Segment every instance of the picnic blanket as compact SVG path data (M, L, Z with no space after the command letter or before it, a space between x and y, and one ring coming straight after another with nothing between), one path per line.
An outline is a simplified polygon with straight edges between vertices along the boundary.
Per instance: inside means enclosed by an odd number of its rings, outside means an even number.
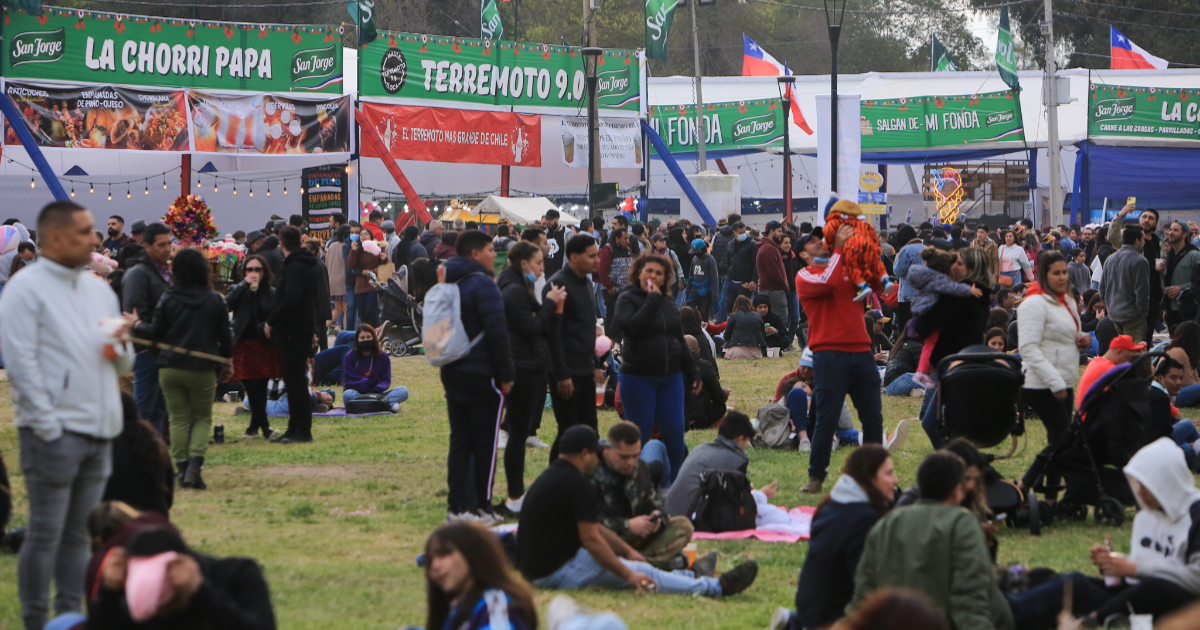
M336 407L327 412L321 413L311 413L315 417L344 417L342 416L356 417L373 415L390 414L393 412L389 411L374 412L365 414L347 414L344 407ZM290 417L286 414L268 414L269 417Z
M787 523L778 517L769 519L774 522L763 523L754 529L718 533L700 532L694 532L692 538L696 540L731 540L751 538L756 538L765 542L776 542L793 543L810 538L812 517L817 508L808 506L801 506L786 511ZM785 511L781 508L769 507L775 508L776 515ZM759 523L763 522L760 515ZM760 504L760 513L763 512Z

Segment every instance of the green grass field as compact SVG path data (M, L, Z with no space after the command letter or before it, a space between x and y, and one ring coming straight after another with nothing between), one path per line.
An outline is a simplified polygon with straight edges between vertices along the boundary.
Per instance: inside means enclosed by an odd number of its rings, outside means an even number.
M427 535L445 519L448 428L440 379L421 356L393 360L394 383L406 385L413 395L400 414L356 418L316 419L313 444L285 447L258 440L210 447L206 469L207 491L178 490L171 517L194 548L210 555L255 557L265 568L280 629L391 628L424 623L424 579L415 561ZM745 593L724 600L592 591L575 594L583 605L619 613L633 629L712 629L765 627L775 606L790 606L807 544L768 544L755 541L699 542L699 549L720 551L719 572L751 557L761 564L757 583ZM1120 531L1102 529L1090 521L1082 524L1057 522L1036 539L1024 530L1000 529L1000 561L1093 573L1086 551L1110 532L1118 550L1128 550L1129 519ZM794 366L795 353L783 358L721 363L725 386L733 389L732 405L751 414L772 395L778 376ZM818 497L799 494L807 476L807 457L791 451L751 451L749 477L760 486L778 479L777 503L788 506L816 504ZM7 383L0 384L0 448L10 466L16 503L13 526L23 526L28 518L24 484L19 470L11 401ZM0 553L0 630L20 628L15 556ZM913 485L917 464L931 449L923 432L916 426L895 458L902 484ZM1029 423L1030 443L997 467L1008 477L1019 477L1046 439L1040 423ZM883 398L886 428L917 414L920 398ZM232 418L232 404L216 404L216 422L225 424L227 440L236 440L247 424L245 417ZM547 464L547 450L529 450L526 477L531 482ZM540 436L548 442L553 438L554 415L547 409ZM689 447L714 439L716 431L689 432ZM835 452L827 491L849 450ZM540 591L535 594L543 615L554 593ZM612 411L600 413L601 432L618 418ZM496 497L506 496L502 472L497 474ZM338 516L360 510L367 515Z

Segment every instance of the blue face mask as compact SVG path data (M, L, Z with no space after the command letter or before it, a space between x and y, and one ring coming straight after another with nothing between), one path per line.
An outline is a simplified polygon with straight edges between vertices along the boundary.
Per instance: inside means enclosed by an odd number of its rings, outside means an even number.
M737 237L736 237L738 241L745 241L748 237L749 236L748 232L744 232L742 233L737 235Z
M353 234L349 237L352 242L356 242L360 240L360 236L357 234Z
M525 279L530 283L535 285L537 278L537 276L531 272L524 275Z

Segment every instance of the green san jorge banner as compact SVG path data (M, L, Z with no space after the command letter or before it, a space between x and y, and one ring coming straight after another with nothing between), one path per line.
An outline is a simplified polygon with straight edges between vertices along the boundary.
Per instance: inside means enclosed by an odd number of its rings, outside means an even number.
M1179 88L1137 87L1091 84L1089 94L1088 137L1106 136L1193 140L1200 139L1200 91Z
M1 75L10 78L160 87L277 92L305 91L341 94L342 86L342 49L339 26L321 26L249 24L168 19L45 7L41 15L33 15L9 8L4 13Z
M878 100L863 100L860 105L862 150L890 150L913 149L970 144L1024 141L1024 132L1019 99L1009 90L982 94L951 96L926 96Z
M570 111L572 116L586 109L586 87L584 59L581 48L389 32L381 32L380 37L363 48L359 56L359 96L404 99L448 106L468 104L522 112L538 112L530 108L556 108ZM642 93L637 56L633 51L606 49L598 58L598 102L600 110L638 112Z
M705 140L707 152L783 149L783 112L779 98L762 100L712 103L703 105L706 131ZM675 106L653 106L648 108L649 123L665 142L671 153L689 153L698 151L696 132L695 104Z

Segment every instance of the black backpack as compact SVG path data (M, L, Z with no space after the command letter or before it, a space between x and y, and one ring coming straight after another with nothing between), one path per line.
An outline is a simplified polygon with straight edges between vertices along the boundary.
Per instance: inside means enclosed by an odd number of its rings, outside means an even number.
M717 533L754 529L757 512L755 501L751 493L751 484L745 475L739 472L714 470L701 473L699 480L699 493L689 512L695 531Z

